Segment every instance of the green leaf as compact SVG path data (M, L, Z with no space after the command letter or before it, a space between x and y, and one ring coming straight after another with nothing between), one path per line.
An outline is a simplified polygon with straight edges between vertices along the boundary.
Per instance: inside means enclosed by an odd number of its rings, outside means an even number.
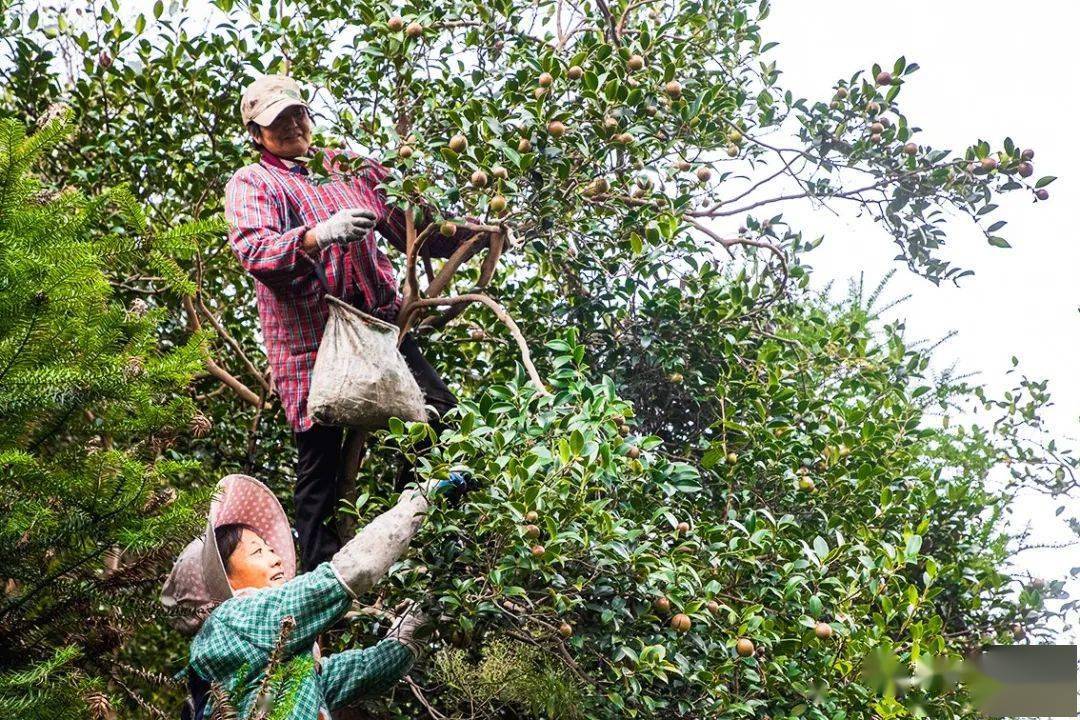
M1058 178L1055 176L1044 176L1037 181L1035 185L1036 188L1041 188L1047 186L1053 182Z
M822 536L818 535L813 539L813 546L815 554L823 561L828 555L830 550L827 541Z

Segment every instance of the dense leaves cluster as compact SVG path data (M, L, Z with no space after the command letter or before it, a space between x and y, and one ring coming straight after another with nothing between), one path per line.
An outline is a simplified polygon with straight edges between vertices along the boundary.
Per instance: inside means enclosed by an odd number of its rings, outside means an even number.
M156 332L161 317L140 300L126 308L117 301L107 274L153 246L171 254L219 230L196 225L152 232L138 204L124 189L89 198L72 189L58 193L42 186L27 172L44 149L61 144L70 127L66 114L54 115L30 136L13 120L0 121L0 357L0 560L4 585L0 606L0 711L11 717L70 717L94 703L108 707L104 681L118 672L107 658L136 630L129 615L145 616L147 582L156 583L158 566L198 522L192 496L178 497L174 483L194 469L190 465L162 460L159 454L198 417L185 388L202 363L204 338L194 335L186 345L162 351Z

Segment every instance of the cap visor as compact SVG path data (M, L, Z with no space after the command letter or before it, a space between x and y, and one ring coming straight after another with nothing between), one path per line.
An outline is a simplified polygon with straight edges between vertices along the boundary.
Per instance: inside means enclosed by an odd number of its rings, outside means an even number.
M272 124L281 112L288 108L295 106L307 106L304 102L291 98L282 98L269 106L252 119L257 124L264 127Z

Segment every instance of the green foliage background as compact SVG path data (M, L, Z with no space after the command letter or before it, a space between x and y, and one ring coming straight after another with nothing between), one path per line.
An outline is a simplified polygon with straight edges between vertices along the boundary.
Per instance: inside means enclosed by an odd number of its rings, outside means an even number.
M230 172L254 158L237 121L237 94L253 72L287 70L314 90L322 146L348 142L396 167L387 191L402 203L428 202L448 217L479 217L513 226L515 241L491 288L521 326L553 394L543 397L527 382L508 332L481 307L425 340L426 351L463 401L450 429L421 463L430 476L466 467L486 484L461 508L438 511L380 593L383 602L423 596L440 622L440 636L408 685L364 707L372 717L415 717L434 710L452 717L799 717L814 718L975 717L962 691L916 688L900 695L861 680L861 660L876 648L892 649L909 669L920 659L1028 637L1048 640L1046 599L1062 592L1060 580L1039 589L1002 571L1014 549L1003 530L1006 508L1022 487L1062 494L1074 490L1075 457L1047 437L1039 415L1049 400L1044 383L1024 380L1000 399L958 376L930 374L930 350L907 343L902 325L881 320L883 285L837 302L808 289L813 246L783 220L784 195L769 182L779 163L807 199L858 204L889 233L907 267L937 283L967 272L948 263L944 212L970 215L993 245L1004 244L994 201L1002 192L1037 192L1054 179L1025 180L1018 144L978 141L957 153L925 146L897 102L916 65L899 58L879 85L880 66L838 81L835 95L816 102L783 90L761 34L769 4L737 0L679 3L358 2L242 4L218 0L209 21L190 8L157 3L143 16L100 1L75 14L13 2L5 7L0 114L29 124L62 98L75 112L72 133L35 166L43 184L100 193L123 182L134 231L101 224L101 237L138 236L141 228L196 222L197 242L135 243L105 264L94 291L128 305L138 297L153 311L141 349L195 359L200 347L259 396L267 382L251 285L214 226ZM186 468L163 481L181 491L206 487L227 471L251 471L289 497L294 449L274 398L257 410L206 374L173 385L167 403L132 400L131 423L150 429L166 411L200 412L213 426L151 444L149 461ZM120 687L173 714L183 692L146 674L181 669L186 645L156 616L153 622L125 622L127 641L92 658L72 658L127 715L153 715ZM366 460L352 513L362 521L388 503L393 453L430 431L395 423ZM53 637L0 669L18 680L53 657L59 642ZM499 164L509 176L481 189L467 182L472 172ZM90 457L78 428L66 426L59 442L75 457ZM386 28L394 14L424 25L418 39ZM341 642L370 642L380 631L375 622L356 625ZM751 638L758 652L744 659L734 651L738 637ZM496 192L509 199L506 215L488 212ZM530 510L538 514L539 539L524 534ZM671 629L675 612L690 617L688 633ZM469 138L462 154L446 147L457 132ZM189 526L169 523L176 542L187 540ZM540 73L552 74L550 90L536 97ZM832 639L815 638L818 622L830 623ZM459 291L478 277L473 267L460 275ZM1058 619L1075 619L1076 602L1066 602ZM975 414L975 424L949 424L945 418ZM547 131L553 119L569 129L561 138Z

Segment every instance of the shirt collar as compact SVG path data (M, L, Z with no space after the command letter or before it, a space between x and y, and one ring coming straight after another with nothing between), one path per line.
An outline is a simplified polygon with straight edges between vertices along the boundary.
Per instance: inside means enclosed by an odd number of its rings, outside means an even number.
M274 155L264 148L261 154L261 161L269 166L288 172L305 175L309 174L309 170L301 163L295 163L290 167L280 158ZM311 151L317 150L312 146Z

